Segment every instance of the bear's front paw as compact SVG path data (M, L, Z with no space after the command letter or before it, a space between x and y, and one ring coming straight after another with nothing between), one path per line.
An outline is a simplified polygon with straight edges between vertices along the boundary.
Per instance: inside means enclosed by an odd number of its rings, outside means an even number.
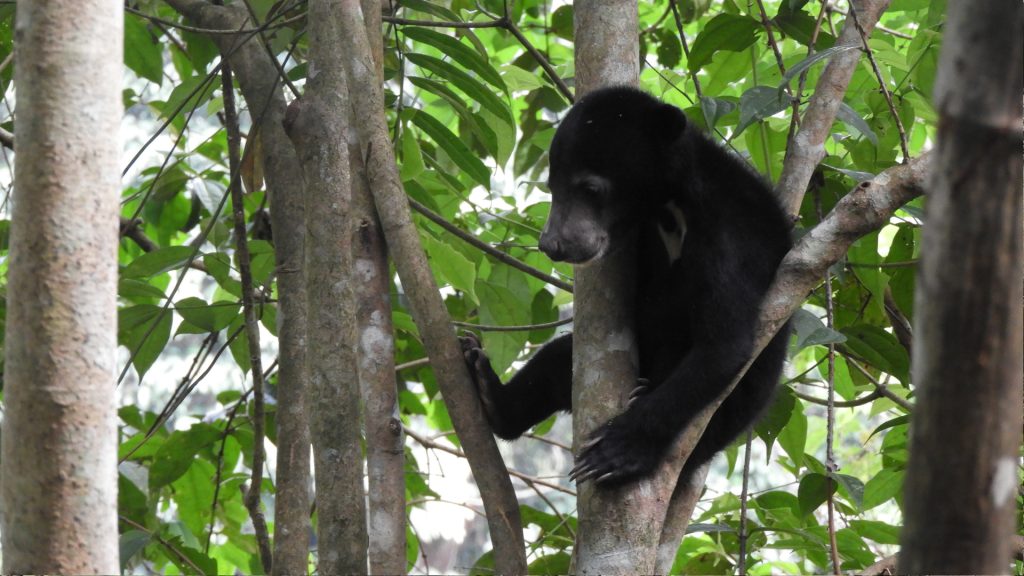
M592 479L600 486L617 486L651 474L659 463L663 445L636 428L627 424L621 416L603 425L593 432L581 446L576 465L570 473L570 478L579 483Z
M496 422L497 411L494 387L500 384L477 336L469 332L465 332L459 338L466 364L488 418L493 426Z

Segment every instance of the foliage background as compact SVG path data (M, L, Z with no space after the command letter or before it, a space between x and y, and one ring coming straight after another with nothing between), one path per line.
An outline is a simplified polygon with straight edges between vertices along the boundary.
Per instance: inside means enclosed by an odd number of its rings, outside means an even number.
M247 353L226 186L229 180L217 48L162 1L128 2L125 26L125 174L123 191L119 333L124 368L120 376L122 565L131 572L261 572L242 494L253 447ZM742 440L720 457L672 572L725 573L736 571L742 546L746 571L757 574L829 571L825 500L833 497L837 511L836 536L843 571L863 568L896 550L912 388L906 327L912 319L922 211L920 198L904 207L883 230L858 240L832 272L831 297L822 283L797 314L785 384L749 444ZM569 101L537 59L539 53L561 80L573 83L572 6L562 1L515 1L507 15L500 0L403 0L384 26L386 105L406 193L427 211L538 271L534 276L503 264L434 221L418 215L419 232L453 321L470 326L533 326L571 317L571 295L543 278L572 279L571 266L553 264L535 248L549 208L544 186L548 143ZM685 110L689 118L770 179L778 178L794 122L787 90L807 103L847 7L800 0L640 1L642 87ZM861 59L827 145L828 154L801 209L795 235L815 225L853 186L902 161L901 137L911 157L927 149L936 132L931 97L943 24L944 0L894 0L867 44L878 68ZM420 536L434 531L424 525L453 505L475 507L460 483L464 469L438 456L437 445L458 444L412 320L404 306L401 285L392 285L401 418L413 434L407 447L406 492L411 510L429 508L434 515L410 514L408 562L418 570L487 570L483 524L469 525L461 556L440 560L442 544ZM525 440L504 447L510 467L562 489L518 483L532 571L566 573L575 523L572 487L565 477L572 456L550 443ZM261 287L265 356L273 397L276 318L274 258L258 154L257 111L248 110L243 171L254 281ZM304 2L249 1L267 46L286 70L291 98L307 79ZM496 370L511 370L557 329L538 327L512 331L480 331ZM5 272L12 154L4 149L7 165L0 231L0 271ZM11 53L14 6L0 4L0 54L6 64ZM0 71L6 99L4 129L12 130L11 65ZM566 443L567 426L550 420L534 432ZM840 405L831 421L823 404L831 386ZM264 504L273 510L274 477L263 480ZM267 415L268 442L275 443L273 401ZM825 476L832 465L838 467L833 496ZM436 26L437 22L474 23L466 27ZM879 86L892 93L892 109ZM825 449L833 433L834 457Z

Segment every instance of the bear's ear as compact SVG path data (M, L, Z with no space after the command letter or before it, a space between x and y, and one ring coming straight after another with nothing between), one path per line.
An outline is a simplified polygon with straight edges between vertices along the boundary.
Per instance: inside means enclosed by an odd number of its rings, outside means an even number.
M674 141L682 134L686 127L687 121L686 117L683 111L676 107L669 104L660 103L651 114L650 122L650 126L652 133L657 135L660 140L664 142L670 142Z

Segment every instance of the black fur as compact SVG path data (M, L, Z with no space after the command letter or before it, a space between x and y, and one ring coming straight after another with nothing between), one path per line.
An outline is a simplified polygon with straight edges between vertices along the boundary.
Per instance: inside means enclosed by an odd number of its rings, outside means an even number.
M553 198L550 217L539 244L552 259L584 264L615 250L634 230L638 234L636 327L641 383L629 408L591 434L577 458L576 481L592 478L603 485L618 484L649 474L682 429L728 385L750 355L758 309L781 260L791 246L788 221L765 181L687 122L683 112L632 88L616 87L592 92L578 102L561 122L551 146L549 183ZM572 334L559 337L541 349L505 386L501 384L474 337L463 339L464 350L492 428L500 438L513 439L558 410L571 411ZM771 342L715 414L684 470L684 477L751 426L771 398L783 366L789 328L784 328Z

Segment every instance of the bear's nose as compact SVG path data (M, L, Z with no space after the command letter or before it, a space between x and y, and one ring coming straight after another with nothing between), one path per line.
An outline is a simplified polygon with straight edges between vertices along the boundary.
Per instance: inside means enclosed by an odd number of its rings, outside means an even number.
M550 258L555 261L559 261L564 260L565 254L562 243L553 235L547 234L542 234L539 243L540 249Z

